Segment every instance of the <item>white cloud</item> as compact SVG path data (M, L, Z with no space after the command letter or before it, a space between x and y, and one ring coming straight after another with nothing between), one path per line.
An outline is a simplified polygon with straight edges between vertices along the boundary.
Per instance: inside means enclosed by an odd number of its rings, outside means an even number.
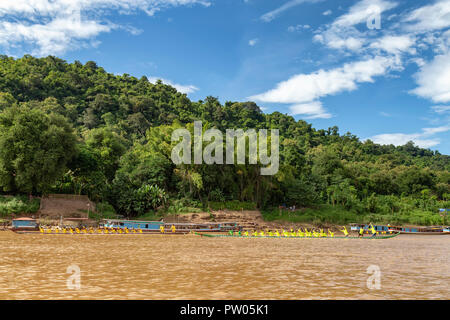
M426 63L426 61L422 58L411 58L410 61L414 63L419 67L423 67Z
M326 16L331 15L332 14L332 10L328 10L322 13L325 17Z
M254 39L249 40L248 44L251 46L255 46L259 41L260 40L256 38Z
M192 85L183 85L175 83L169 80L157 77L149 77L148 79L150 83L155 83L159 80L160 80L164 83L178 89L176 90L182 93L189 94L199 90L196 86Z
M334 21L333 26L342 27L348 27L365 22L373 15L375 7L380 14L396 7L398 3L384 0L362 0L357 3L351 7L348 13L341 16Z
M443 127L430 128L426 128L422 129L422 133L404 134L405 133L382 134L374 136L369 139L376 143L386 145L392 144L396 146L404 145L410 141L412 141L418 146L422 148L429 148L440 144L441 143L440 139L431 137L436 134L450 131L450 126L441 126Z
M406 134L398 133L396 134L382 134L374 136L369 139L378 144L387 145L391 145L399 146L404 145L410 141L412 141L418 146L422 148L429 148L440 144L440 139L420 139L421 134Z
M410 48L415 44L415 39L410 36L392 36L388 35L378 39L370 45L371 48L380 49L385 51L388 53L397 54L403 52L409 51L414 54L415 50Z
M433 105L432 110L435 112L439 114L450 113L450 106L434 106Z
M275 88L264 93L253 96L250 99L266 102L283 103L301 103L315 101L321 97L345 91L355 90L358 83L369 82L374 82L373 77L385 74L393 64L392 59L381 57L375 57L375 58L363 61L355 62L346 64L342 67L326 71L322 70L309 74L301 74L293 76L289 80L281 82Z
M356 51L362 48L365 43L365 39L358 37L353 37L341 38L341 36L333 32L334 33L329 33L325 35L315 35L314 40L321 42L325 42L328 47L335 49L347 49L352 51Z
M330 113L326 112L326 111L323 107L321 102L319 101L314 101L309 103L291 105L290 107L290 111L291 115L298 115L307 116L304 118L309 119L315 119L320 118L325 119L333 117Z
M209 6L210 2L206 0L30 0L16 0L12 1L0 1L0 16L4 16L13 14L30 17L31 16L54 16L76 12L84 11L105 10L117 10L121 14L130 14L137 11L144 11L146 14L151 15L160 10L165 8L174 7L185 5L201 4L205 6Z
M32 53L38 55L43 55L63 53L69 48L77 46L77 41L90 39L102 32L108 32L115 26L111 25L102 24L96 21L82 20L79 17L73 16L64 18L56 18L45 24L33 24L29 25L20 23L0 22L0 45L7 47L11 45L23 42L32 44L37 47Z
M314 3L324 1L322 0L291 0L276 9L269 12L261 16L260 19L266 22L269 22L273 20L281 14L287 10L288 10L293 7L297 6L304 3Z
M293 26L289 26L287 30L290 32L294 32L303 30L307 30L311 28L311 26L306 24L304 25L298 24L300 25Z
M101 33L108 32L114 29L123 29L135 35L142 31L130 26L120 26L101 18L115 11L121 14L131 14L141 10L151 16L156 12L165 8L187 5L200 4L207 6L211 4L205 0L52 0L14 0L12 1L0 1L0 45L7 51L12 48L19 49L25 46L31 46L32 54L38 55L61 54L68 50L98 43L92 40Z
M441 103L450 102L450 52L444 55L437 55L429 64L425 64L415 76L418 87L410 92L422 97L430 99L437 103Z
M323 30L320 30L318 34L313 39L333 49L340 49L349 50L355 52L360 50L367 42L367 37L366 32L359 31L355 26L362 23L366 23L368 19L372 17L375 10L381 14L397 6L397 3L384 0L361 0L351 7L347 13L337 18Z
M405 27L406 30L415 31L430 31L437 30L445 28L450 27L450 0L439 0L432 4L421 7L413 11L404 18L404 22L408 23Z
M309 119L318 118L329 118L333 116L323 108L322 104L318 99L325 96L336 94L341 92L354 90L358 87L358 83L373 82L375 77L387 73L395 64L393 59L382 57L374 57L376 58L346 64L342 67L329 70L322 70L309 74L302 74L296 75L285 81L278 83L275 88L263 93L249 97L250 100L255 100L265 102L292 104L290 107L291 114L296 115L307 115Z

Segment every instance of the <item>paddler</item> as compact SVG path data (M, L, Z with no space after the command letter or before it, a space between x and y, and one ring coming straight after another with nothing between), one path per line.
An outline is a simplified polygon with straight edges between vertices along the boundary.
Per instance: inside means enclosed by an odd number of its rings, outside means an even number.
M176 228L173 224L171 228L172 233L175 233L176 232Z
M162 224L160 227L160 232L163 233L165 232L164 226Z
M364 231L364 227L362 226L360 226L359 233L359 237L363 237Z
M378 234L377 233L372 223L371 222L370 227L372 233L372 237L374 237Z
M343 226L343 229L341 230L344 234L346 238L347 236L348 238L349 234L345 226Z
M306 227L305 229L305 237L311 237L311 232L308 231Z

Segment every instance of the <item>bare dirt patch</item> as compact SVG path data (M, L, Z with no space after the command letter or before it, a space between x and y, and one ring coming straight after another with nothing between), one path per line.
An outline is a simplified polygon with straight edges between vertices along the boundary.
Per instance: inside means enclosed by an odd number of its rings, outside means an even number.
M37 214L41 217L53 218L57 219L61 217L66 218L88 218L88 211L95 211L95 203L89 200L89 198L85 195L56 194L51 194L41 199L40 208Z

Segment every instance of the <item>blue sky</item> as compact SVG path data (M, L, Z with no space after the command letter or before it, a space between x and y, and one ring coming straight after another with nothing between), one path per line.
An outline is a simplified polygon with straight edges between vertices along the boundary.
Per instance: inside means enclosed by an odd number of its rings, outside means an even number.
M279 111L310 122L318 129L338 125L342 134L349 131L362 139L370 138L378 143L401 145L412 139L419 146L450 154L450 0L341 0L35 0L1 0L0 5L0 46L2 53L18 57L28 53L37 56L56 55L70 62L94 60L108 71L117 74L127 73L138 77L145 75L152 81L159 78L185 92L194 101L210 95L218 97L222 102L255 100L266 112Z

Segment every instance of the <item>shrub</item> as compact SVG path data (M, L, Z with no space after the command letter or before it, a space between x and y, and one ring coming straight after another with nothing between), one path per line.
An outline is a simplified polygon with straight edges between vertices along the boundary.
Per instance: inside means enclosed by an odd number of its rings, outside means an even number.
M16 196L14 197L0 197L0 216L6 217L12 214L29 213L34 213L38 211L40 206L40 199L34 198L30 201L26 196Z

